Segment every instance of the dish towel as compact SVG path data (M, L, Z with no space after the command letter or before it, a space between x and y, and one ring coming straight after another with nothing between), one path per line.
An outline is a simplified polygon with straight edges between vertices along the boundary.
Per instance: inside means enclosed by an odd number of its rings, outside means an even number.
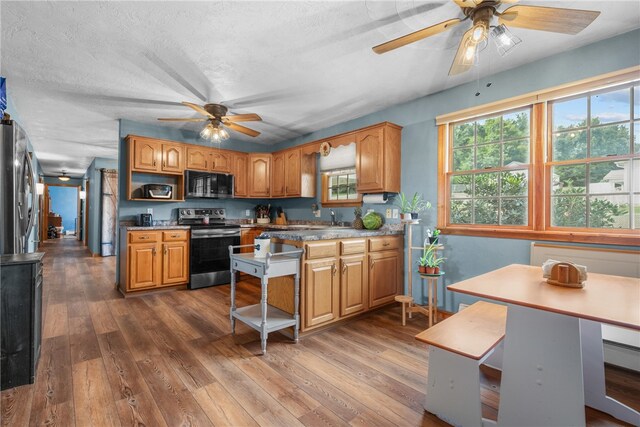
M547 259L542 265L543 273L543 278L549 278L551 274L552 267L557 264L563 262L567 261L560 261L551 259ZM580 276L580 282L583 282L587 280L587 267L582 265L571 263L578 269Z

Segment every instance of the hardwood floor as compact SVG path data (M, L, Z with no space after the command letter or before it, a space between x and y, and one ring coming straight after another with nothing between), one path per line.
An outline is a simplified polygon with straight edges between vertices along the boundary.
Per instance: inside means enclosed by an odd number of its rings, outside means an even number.
M393 307L330 330L303 337L297 346L277 333L270 335L267 355L259 357L260 345L258 333L239 323L235 338L230 335L228 285L193 291L178 291L124 299L114 288L115 258L93 258L74 240L62 239L45 243L44 336L36 383L2 392L2 426L46 425L51 426L228 426L356 425L377 426L447 425L422 409L426 383L427 347L414 339L415 334L426 328L426 318L417 315L401 328L399 307ZM632 407L639 408L640 375L608 367L607 372L609 393ZM496 419L499 399L499 372L484 369L482 394L484 416ZM259 296L258 281L246 281L239 284L238 298L244 304L258 302ZM589 425L622 425L617 421L602 413L587 409Z

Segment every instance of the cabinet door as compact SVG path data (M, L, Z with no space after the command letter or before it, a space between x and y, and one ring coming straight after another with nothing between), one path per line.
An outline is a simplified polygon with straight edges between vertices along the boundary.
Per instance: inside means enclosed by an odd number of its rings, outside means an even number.
M129 268L129 289L133 290L141 288L148 288L157 286L159 284L158 269L159 264L157 251L158 245L155 243L145 243L143 244L132 244L128 246Z
M211 171L223 173L231 173L231 153L214 150L211 155Z
M402 253L398 251L386 251L382 252L369 254L369 307L372 308L390 302L394 301L394 297L399 294L402 283L402 270L403 264Z
M156 172L160 171L160 163L162 155L162 144L156 141L141 139L133 139L133 161L132 170L136 171L151 172Z
M172 173L178 173L182 174L184 170L184 152L182 144L162 144L162 171Z
M187 147L186 164L186 169L190 170L194 170L207 171L209 166L209 150L205 148Z
M336 320L339 315L339 298L337 274L337 259L329 260L309 262L305 263L305 326L310 327L315 326Z
M383 175L384 171L384 164L383 160L384 152L384 129L380 127L357 132L356 137L357 142L356 151L357 191L361 193L369 191L380 191L384 189L384 179Z
M301 190L301 172L300 149L287 151L285 154L285 161L286 165L285 170L286 173L285 178L285 195L288 197L300 196Z
M340 315L344 316L364 311L368 306L365 255L357 255L340 258L340 265L341 276L340 291L341 295L340 302Z
M273 155L272 162L272 169L271 174L272 178L271 189L271 197L283 197L286 195L285 186L285 153L277 153Z
M172 243L164 243L163 246L162 284L163 285L171 285L183 283L187 283L189 279L188 274L188 265L189 261L188 256L188 247L187 242L174 242Z
M247 154L240 153L236 153L233 157L233 165L234 185L235 186L234 193L235 197L246 197L248 193L247 192L247 186L248 182L247 177L248 173L247 166L248 157Z
M270 177L271 155L267 154L249 154L249 187L248 192L249 197L270 197Z

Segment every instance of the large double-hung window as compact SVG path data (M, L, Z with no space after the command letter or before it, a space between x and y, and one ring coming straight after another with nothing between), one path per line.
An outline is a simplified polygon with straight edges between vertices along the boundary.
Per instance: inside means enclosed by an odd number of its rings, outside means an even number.
M454 234L600 243L640 244L640 122L640 83L637 79L638 70L626 71L619 74L550 90L439 117L439 198L438 225L445 233Z

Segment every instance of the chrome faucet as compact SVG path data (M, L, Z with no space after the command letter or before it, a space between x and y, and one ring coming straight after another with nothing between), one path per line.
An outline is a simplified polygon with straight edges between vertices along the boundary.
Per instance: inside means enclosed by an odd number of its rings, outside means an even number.
M330 225L333 226L337 225L336 224L336 217L335 213L333 209L330 210L331 221Z

